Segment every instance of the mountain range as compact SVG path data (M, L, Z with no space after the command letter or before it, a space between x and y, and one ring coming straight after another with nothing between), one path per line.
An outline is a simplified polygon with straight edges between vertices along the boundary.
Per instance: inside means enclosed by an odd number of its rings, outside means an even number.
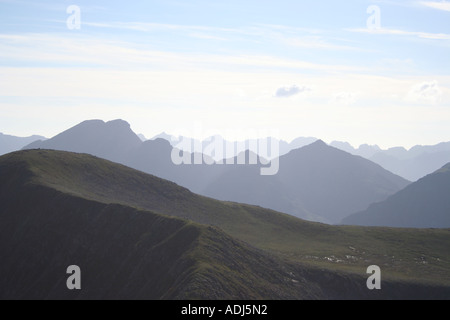
M408 150L402 147L394 147L385 150L376 145L363 144L355 148L347 142L336 141L332 141L329 145L354 155L358 155L378 164L387 170L410 181L415 181L437 170L450 161L450 142L444 142L430 146L425 146L417 145ZM258 154L258 148L256 147L261 139L250 139L238 142L227 140L220 136L216 135L203 140L197 140L189 137L181 136L174 136L166 133L162 133L155 136L150 140L164 139L170 143L172 147L176 147L188 152L202 152L210 144L216 142L226 145L232 145L234 150L229 149L228 157L237 157L239 154L238 146ZM46 138L41 136L35 135L30 137L24 138L6 135L0 133L0 155L19 150L33 142L39 140L46 140ZM273 141L279 145L279 156L285 155L291 151L306 146L320 139L312 137L299 137L289 142L271 137L267 137L266 141ZM137 134L141 141L148 141L143 134ZM272 159L275 155L260 154L267 159ZM212 157L217 161L222 159L220 154Z
M378 203L373 204L367 209L349 216L342 220L344 224L375 226L409 227L424 228L450 228L450 162L441 169L421 179L395 194L391 196L386 200Z
M120 120L105 122L98 120L90 120L77 125L46 141L36 141L24 149L49 149L83 153L87 153L137 169L177 183L197 193L222 200L233 201L257 205L283 212L305 219L329 223L339 223L347 215L366 209L370 204L383 200L408 185L409 181L397 176L368 160L361 157L352 155L327 145L320 140L301 148L292 151L271 161L279 160L279 171L276 175L261 176L261 169L266 166L260 162L255 165L250 165L249 157L252 153L248 151L245 155L247 159L246 164L238 164L238 158L232 158L228 161L236 165L218 164L208 165L212 159L198 153L186 154L187 158L193 160L199 155L203 163L193 165L187 164L175 165L172 159L174 148L167 140L160 138L143 142L131 129L127 122Z
M329 146L320 140L299 149L293 150L279 159L279 172L272 176L261 176L257 167L248 165L226 166L225 171L205 188L203 193L208 196L222 200L230 200L258 205L294 215L301 218L329 223L337 223L350 213L365 209L369 204L383 200L392 194L404 188L409 182L385 170L378 165L363 158L354 156Z
M450 254L448 250L450 229L409 229L333 226L301 220L292 216L259 207L231 202L223 202L198 195L169 181L91 155L49 150L27 150L0 156L0 291L0 299L448 299L450 295ZM368 290L366 268L374 264L383 267L382 290ZM82 272L82 290L68 290L66 286L66 268L70 265L78 265Z
M408 150L403 147L395 147L387 149L382 149L376 145L362 144L357 149L347 142L333 141L328 145L355 155L360 156L378 164L387 170L410 181L415 181L437 170L450 161L450 142L444 142L434 145L428 146L416 145ZM173 147L177 147L189 152L202 152L208 144L216 141L225 145L235 145L235 151L238 144L245 146L244 148L258 154L258 148L256 147L261 139L251 139L239 142L226 140L220 136L213 136L201 141L183 136L177 137L166 133L162 133L151 139L155 140L160 138L168 141ZM263 140L273 141L279 145L279 156L285 155L291 151L306 146L320 139L312 137L299 137L289 142L271 137L268 137ZM264 154L260 155L270 160L275 157ZM233 153L228 157L236 157L239 153ZM215 160L220 160L220 157L214 157Z
M433 220L423 218L425 210L418 211L406 209L421 198L414 193L401 197L404 201L381 214L375 213L374 207L379 208L378 204L405 188L410 183L362 158L399 159L397 163L403 163L402 168L414 168L404 163L418 163L427 164L427 171L447 159L448 143L444 143L434 146L417 146L408 150L401 148L382 150L377 146L362 145L357 150L347 143L333 141L328 147L323 141L312 138L300 138L290 144L280 141L280 153L287 152L279 158L279 172L272 176L260 176L261 168L265 167L260 161L255 165L208 165L204 163L197 165L175 165L172 160L172 154L181 139L192 142L189 138L179 137L178 141L171 135L163 134L148 140L132 131L129 124L121 120L106 122L99 120L84 121L49 140L40 136L20 138L0 134L0 147L7 153L32 141L25 149L42 148L93 154L99 157L123 164L177 183L197 193L218 199L252 204L291 214L304 219L334 224L349 224L418 227L448 227L448 216L445 210L433 210L435 216ZM444 193L441 198L434 200L434 208L446 208L444 201L446 195L438 183L428 188L436 194ZM207 142L215 139L223 143L231 143L218 136L202 141L196 141L192 146L202 143L198 151L204 151L208 146ZM238 158L243 155L247 161L254 155L251 150L226 160L233 163L238 163ZM193 161L198 155L203 160L215 162L206 155L185 153ZM244 145L248 147L257 145L256 141L247 140ZM290 150L296 145L301 147ZM240 149L235 148L233 155ZM383 219L374 219L384 215Z
M256 139L250 139L239 141L232 141L224 139L222 136L218 135L212 136L202 140L192 138L184 136L179 136L177 137L164 132L153 137L151 140L163 139L168 141L173 147L191 153L195 152L202 153L207 147L209 145L217 143L217 144L225 146L223 152L219 155L213 155L212 158L217 161L227 158L238 157L240 152L248 151L252 152L269 160L286 154L295 149L311 144L319 139L311 137L299 137L289 142L271 137ZM258 147L262 140L268 145L275 144L279 147L276 154L269 154L266 152L260 152ZM226 146L233 146L227 150Z
M450 161L450 142L444 142L430 146L425 146L417 145L408 150L402 147L395 147L383 150L376 145L362 145L356 149L346 142L333 141L330 145L352 154L361 156L374 162L380 165L387 170L392 172L410 181L415 181L439 169Z
M2 155L15 151L19 150L33 142L39 140L45 140L46 138L42 136L35 135L28 137L19 137L8 135L6 135L2 133L0 133L0 155Z

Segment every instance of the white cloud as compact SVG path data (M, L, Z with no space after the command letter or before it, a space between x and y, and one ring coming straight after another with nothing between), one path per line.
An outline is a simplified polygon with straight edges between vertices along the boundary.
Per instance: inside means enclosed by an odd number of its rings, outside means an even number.
M106 23L98 22L92 22L84 21L83 24L88 26L102 28L107 28L127 30L140 31L144 32L163 31L171 30L184 31L200 31L217 30L218 28L207 27L203 26L188 25L170 24L156 23L134 22L110 22Z
M195 32L191 33L189 33L189 36L195 38L209 40L215 40L224 41L229 40L225 38L205 33Z
M324 31L319 31L315 29L298 28L286 26L261 24L254 25L237 28L229 28L205 26L152 23L136 22L115 22L111 23L93 22L83 22L83 25L100 28L109 28L145 32L175 32L193 38L235 41L266 41L293 47L297 47L313 49L336 50L356 50L358 48L340 44L341 40L325 38Z
M287 37L280 34L273 38L282 43L282 44L294 47L306 48L311 49L337 50L356 50L356 48L348 46L336 44L330 42L319 36L311 36L291 37Z
M411 88L406 97L407 101L423 103L430 103L434 104L440 102L442 97L442 91L439 86L437 81L431 81L427 82L423 82L415 85Z
M122 41L115 41L93 37L68 37L64 35L36 34L8 35L0 35L0 57L4 62L11 61L31 62L35 64L52 64L56 63L75 64L81 63L88 66L102 67L107 66L122 67L128 69L138 68L142 70L149 69L190 69L205 68L222 70L231 67L243 68L288 69L292 70L299 69L330 72L361 71L364 69L352 66L320 64L301 60L282 58L266 55L242 55L232 54L226 55L202 53L191 53L160 51L148 48L144 45L133 44Z
M450 40L450 34L442 33L430 33L424 32L408 31L396 29L392 29L386 28L376 29L360 28L358 29L346 29L349 31L354 32L365 33L385 35L411 36L425 39L442 40Z
M419 3L424 6L436 9L450 12L450 2L444 1L439 2L435 1L420 1Z
M276 97L281 98L286 98L306 92L311 91L311 89L310 88L305 86L299 87L297 85L293 85L289 87L282 87L278 89L277 90L275 94Z
M449 102L443 98L450 96L450 76L437 76L433 78L439 83L442 94L442 101L431 108L427 105L412 104L398 98L390 98L392 94L402 92L406 94L413 84L430 82L429 77L404 77L392 78L360 74L335 74L319 76L294 72L240 72L234 69L221 70L197 69L191 71L177 70L168 71L128 70L113 68L74 68L0 67L0 127L12 134L23 135L38 133L51 136L83 120L90 119L113 119L122 118L130 122L137 131L150 137L163 131L174 132L178 128L192 130L193 123L199 122L217 129L216 133L221 133L228 128L280 128L289 140L301 135L319 136L325 140L349 138L352 144L373 143L390 146L406 143L394 132L403 131L412 144L424 143L417 128L431 128L437 123L447 133L450 116ZM305 93L285 99L274 99L274 91L280 83L303 85L313 88L300 107L297 99L301 99ZM387 129L380 136L378 123L382 123ZM331 104L332 93L336 93L335 97L341 104ZM239 90L245 91L247 97L240 97L235 93ZM350 107L344 104L357 100ZM279 103L283 103L283 112L280 112ZM360 100L360 96L364 97L364 106ZM42 114L51 116L42 118ZM400 140L393 141L394 136Z
M337 93L333 96L332 103L342 105L350 105L354 104L357 100L357 93L351 92L341 92Z

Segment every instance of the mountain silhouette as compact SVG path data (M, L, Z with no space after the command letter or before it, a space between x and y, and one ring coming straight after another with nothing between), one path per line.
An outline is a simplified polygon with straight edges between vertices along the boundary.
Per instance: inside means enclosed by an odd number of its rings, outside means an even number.
M198 153L184 153L191 164L176 165L172 160L172 151L177 150L165 139L159 138L142 142L125 121L118 120L105 123L99 120L84 122L46 141L33 143L24 149L37 148L87 153L137 169L177 183L197 193L218 199L253 204L294 215L308 220L329 223L339 223L348 213L366 209L371 203L383 200L407 185L408 181L394 175L368 160L344 152L329 146L320 140L309 145L289 152L279 158L279 173L271 176L261 176L261 169L268 166L263 164L249 165L248 154L246 164L239 164L238 157L223 160L223 164L206 164L215 162L209 157ZM200 158L200 163L194 165L196 156Z
M28 137L19 137L8 135L7 135L0 133L0 155L2 155L15 151L22 149L24 146L28 145L33 142L40 140L45 140L46 138L42 136L35 135Z
M376 154L369 159L379 164L388 170L406 178L411 181L415 181L437 170L450 161L450 141L432 146L416 146L408 150L401 148L393 148Z
M356 149L346 142L333 141L330 145L354 155L358 155L370 160L380 165L387 170L396 174L410 181L415 181L437 170L450 161L450 142L444 142L431 146L423 146L417 145L408 150L403 147L395 147L383 150L376 146L362 145Z
M342 224L348 224L374 226L409 227L422 228L450 228L450 163L439 170L415 182L382 202L372 204L368 209L349 216L342 220Z
M360 156L378 164L385 169L410 181L415 181L437 170L450 161L450 141L431 146L415 146L408 150L402 147L396 147L383 150L376 145L363 144L356 149L347 142L333 141L329 145L354 155ZM0 154L20 150L26 145L25 149L46 148L61 150L74 151L80 149L89 149L88 153L95 154L111 160L112 152L85 146L81 147L64 139L50 143L44 143L36 140L47 140L42 136L34 136L27 138L18 138L0 134ZM202 141L186 137L176 137L163 132L150 140L162 139L167 140L172 146L191 153L201 153L208 145L217 140L222 143L234 145L235 153L229 155L222 151L223 157L213 156L216 161L236 156L240 152L237 148L238 142L226 140L219 136L214 136ZM279 155L283 156L291 151L308 145L318 140L317 138L307 137L300 137L288 142L271 137L266 139L277 141L279 148ZM114 121L106 123L98 120L87 121L93 131L104 130L99 126L108 127L112 130L115 126ZM130 140L129 148L137 145L135 137L128 124L121 120L116 120L117 128L121 122L125 130L130 130L126 134ZM258 146L258 139L249 139L238 143L244 145L246 150L258 153L254 146ZM122 159L116 154L113 159L119 161L126 164L126 160ZM147 141L143 135L136 135L142 141ZM85 139L83 132L79 132L79 138ZM265 155L260 155L268 159L272 158ZM104 146L111 145L111 140ZM81 129L80 125L74 127ZM99 141L99 145L104 141Z
M275 156L268 157L268 154L258 154L258 144L262 141L266 141L270 144L273 140L279 147L278 153L276 156L280 156L288 153L292 150L308 145L318 140L317 138L309 137L299 137L289 142L272 137L261 138L257 139L250 139L238 141L232 141L224 139L222 136L218 135L212 136L207 138L202 141L184 136L176 137L164 132L151 139L154 140L161 138L167 140L172 146L188 152L201 152L206 149L208 145L215 143L223 144L224 146L229 145L233 146L232 154L226 154L225 147L222 153L223 157L217 156L212 157L217 161L223 159L237 157L240 152L247 150L249 150L261 156L270 160ZM238 150L243 146L244 150ZM184 145L188 147L183 148Z
M45 141L37 141L25 147L24 149L47 149L58 150L82 153L88 153L99 157L122 163L126 162L129 155L132 151L139 147L142 143L141 139L132 131L129 124L122 120L117 120L106 122L106 123L101 120L87 120L63 132L52 138Z
M376 154L383 151L379 146L375 145L370 145L366 144L360 145L357 149L347 142L338 141L334 141L330 143L330 146L340 149L349 153L363 157L367 159L369 159Z
M261 176L257 166L229 166L223 174L205 189L204 194L218 199L242 202L259 205L279 211L288 213L304 219L329 223L338 223L350 212L364 209L373 202L384 200L390 195L404 188L409 182L385 170L380 166L360 157L354 156L325 144L321 139L309 145L291 152L279 158L279 173L273 176Z

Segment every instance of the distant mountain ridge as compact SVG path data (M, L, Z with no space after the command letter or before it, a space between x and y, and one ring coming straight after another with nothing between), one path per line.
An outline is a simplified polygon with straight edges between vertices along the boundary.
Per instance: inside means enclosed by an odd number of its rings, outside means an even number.
M359 155L380 165L387 170L392 172L410 181L415 181L437 170L450 161L450 142L444 142L431 146L425 146L417 145L408 150L402 147L395 147L385 150L383 150L376 145L372 146L368 145L362 145L357 149L345 142L333 141L330 145L355 155Z
M42 136L36 135L35 135L28 137L19 137L8 135L6 135L2 133L0 133L0 155L2 155L15 151L19 150L33 142L39 140L46 140L46 138Z
M378 164L387 170L402 177L407 180L411 181L415 181L437 170L450 161L450 142L444 142L430 146L425 146L417 145L408 150L402 147L396 147L385 150L376 145L370 145L364 144L355 149L349 142L336 141L332 141L329 145L352 154L361 156ZM231 144L235 146L243 143L246 150L250 150L256 152L253 147L258 144L258 140L247 140L239 142L226 140L219 136L212 136L202 141L183 136L177 137L163 132L149 140L163 139L167 141L174 147L190 146L182 149L188 152L202 152L206 146L212 143L216 140L224 144ZM25 138L4 135L0 133L0 155L19 150L25 147L32 148L40 144L30 145L30 143L40 140L46 140L47 138L37 135ZM279 144L279 155L285 155L291 151L302 147L319 140L313 137L300 137L288 142L270 137L268 136L269 142L271 138ZM137 136L143 142L148 140L141 133ZM235 152L231 154L228 154L228 158L235 157L239 154ZM214 157L215 160L220 160L222 157ZM182 140L186 143L181 144ZM274 157L265 157L269 159Z
M308 145L318 140L317 138L311 137L300 137L288 142L273 137L269 137L256 139L250 139L239 141L232 141L224 139L222 136L218 135L212 136L202 140L181 136L177 137L164 132L155 136L150 140L162 139L167 140L172 146L188 152L196 152L203 153L207 146L216 143L224 146L223 156L212 157L217 161L227 158L237 157L240 152L239 148L244 149L240 151L251 151L269 160L275 157L279 157L288 153L292 150ZM279 148L277 154L260 153L257 146L261 143L276 144ZM233 146L230 152L232 153L225 153L226 146Z
M360 157L356 157L327 145L320 140L310 145L291 151L279 158L279 173L273 176L260 176L261 168L265 166L260 163L253 165L233 165L221 164L207 165L208 156L198 154L186 154L191 160L200 155L203 164L187 165L189 164L175 165L172 160L173 146L166 140L161 138L142 142L125 121L119 120L107 122L93 120L84 122L46 141L34 143L24 149L36 148L88 153L109 160L114 161L177 183L197 193L222 200L226 200L252 204L291 214L304 219L329 223L339 223L344 215L367 208L371 203L382 200L406 186L409 182ZM238 163L237 159L232 159L234 163Z
M107 122L100 120L87 120L65 131L46 141L37 141L25 147L24 149L44 148L91 154L114 161L122 163L126 160L128 153L141 145L142 141L135 133L131 131L130 125L126 121L120 120L115 120Z
M204 194L208 196L222 200L229 200L259 205L283 212L289 213L301 218L328 223L337 223L350 212L356 212L355 208L365 209L370 204L383 199L407 186L409 182L385 170L378 165L360 157L356 157L345 152L329 146L319 139L310 145L290 152L279 159L279 174L272 176L261 176L256 168L248 166L233 166L227 167L220 177L208 185Z
M405 227L426 228L450 228L450 162L439 170L413 183L404 189L391 196L385 201L373 204L366 210L356 213L345 218L341 223L345 224L375 226Z
M377 145L362 144L357 149L347 142L337 141L333 141L328 145L355 155L357 155L372 161L380 165L387 170L400 176L409 181L415 181L438 169L446 163L450 161L450 142L444 142L430 146L425 146L417 145L408 150L402 147L395 147L384 150ZM300 137L288 142L271 137L260 139L253 139L238 142L236 141L229 141L218 135L210 137L202 141L183 136L177 137L164 132L151 139L153 140L160 138L167 140L173 147L177 147L188 152L202 152L208 144L216 142L224 144L230 144L235 146L239 143L245 145L245 149L257 153L259 152L254 146L258 146L258 141L263 140L271 141L272 138L279 146L279 156L285 155L291 151L306 146L320 139L309 137ZM229 157L236 157L237 153L227 155ZM215 160L220 160L222 157L215 157ZM273 157L265 157L271 160Z
M332 141L329 145L352 154L361 156L378 164L387 170L400 176L410 181L415 181L437 170L445 164L450 162L450 142L444 142L430 146L425 146L417 145L408 150L402 147L396 147L385 150L376 145L370 145L364 144L355 149L349 142L336 141ZM226 140L219 136L212 136L202 141L186 137L176 137L164 132L150 139L150 140L163 139L169 142L173 147L177 146L180 147L188 145L184 150L189 152L193 151L200 152L204 150L206 146L217 140L225 144L232 144L235 146L239 143L244 143L246 150L257 151L251 148L257 144L259 140L247 140L239 142ZM30 143L40 140L46 140L47 138L37 135L25 138L11 136L5 135L0 133L0 155L19 150L25 147L32 148L38 145L30 145ZM289 142L269 137L265 139L274 139L279 145L279 152L280 156L312 143L319 139L311 137L300 137ZM146 137L139 133L138 137L143 142L148 140ZM238 153L228 154L228 157L236 157ZM220 160L220 157L214 157L215 160ZM180 143L185 140L185 144ZM273 157L265 157L269 159Z

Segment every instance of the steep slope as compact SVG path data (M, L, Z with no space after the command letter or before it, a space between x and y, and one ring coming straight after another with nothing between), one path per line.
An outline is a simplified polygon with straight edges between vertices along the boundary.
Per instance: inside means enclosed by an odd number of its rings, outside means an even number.
M0 133L0 156L8 153L22 149L25 146L35 141L41 140L45 140L47 138L40 136L35 135L28 137L19 137L8 135L7 135Z
M285 299L313 298L321 296L316 284L311 283L307 291L290 280L288 270L298 270L231 238L219 230L118 205L107 205L63 194L50 189L33 187L26 190L21 189L21 193L8 209L1 211L1 233L0 251L2 260L0 286L0 299L221 299ZM82 291L67 291L65 269L71 265L78 265L82 271Z
M344 219L343 224L350 224L376 226L409 227L426 228L450 228L450 163L437 171L423 178L388 198L387 200L379 203L372 204L367 210L356 213Z
M25 157L15 156L0 159L0 257L2 262L0 266L0 299L284 299L344 297L353 295L352 291L323 294L317 283L300 276L306 271L298 265L291 265L232 238L218 229L117 204L107 204L60 191L41 184L42 180L60 172L46 172L48 161L55 156L59 159L51 165L73 164L78 161L67 154L46 152L43 161L35 163L36 157L27 152ZM82 270L82 291L69 291L66 286L66 267L77 264ZM152 186L171 191L175 186L155 178ZM63 182L53 179L48 184L57 187L56 182ZM336 281L344 281L346 277L336 276ZM84 170L90 164L83 161ZM76 171L82 168L71 168ZM60 167L65 171L68 167Z
M450 230L421 230L331 226L303 221L288 215L257 207L222 202L196 195L173 183L126 167L87 155L43 150L31 150L10 154L0 158L0 245L1 273L7 276L2 279L3 296L32 297L42 293L39 288L56 288L45 297L58 297L64 285L63 277L55 267L79 263L84 270L96 270L87 283L101 291L92 291L79 298L98 297L116 298L123 297L202 298L206 297L283 298L361 298L450 297L450 254L448 250ZM365 286L367 266L373 264L383 266L383 292L369 292ZM176 219L166 217L175 216L218 227L225 232ZM153 268L161 268L166 262L173 266L155 277L153 273L144 273ZM136 280L143 278L150 283L131 295ZM160 277L167 286L160 284L161 290L156 293L150 289ZM92 285L102 269L106 273L101 282ZM157 237L141 249L142 239ZM189 237L182 231L191 229L195 236ZM114 279L115 286L112 290L108 280ZM181 246L181 253L171 247ZM165 257L174 250L178 253ZM39 281L35 286L27 285ZM59 281L57 289L54 281Z
M378 165L360 157L354 156L332 147L327 146L323 141L319 140L311 145L295 150L280 158L278 174L273 176L260 176L258 168L247 166L229 167L223 175L204 190L204 194L218 199L237 201L260 205L276 210L292 214L298 217L302 218L330 223L337 223L349 213L367 208L371 203L383 200L408 185L407 181L385 170Z

